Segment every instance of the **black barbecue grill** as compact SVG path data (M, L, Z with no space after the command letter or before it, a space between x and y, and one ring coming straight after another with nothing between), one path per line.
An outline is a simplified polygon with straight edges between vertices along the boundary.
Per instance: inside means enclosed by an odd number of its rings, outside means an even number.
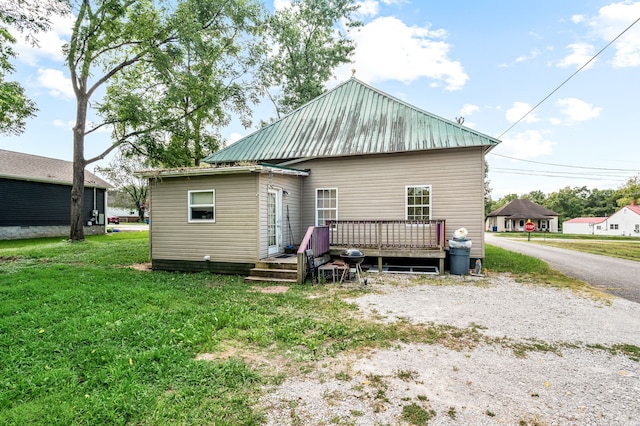
M341 259L346 263L348 267L344 271L342 275L341 282L346 280L351 282L351 272L353 271L354 279L360 284L362 271L361 264L364 260L365 256L363 252L355 248L350 248L343 251L340 255ZM366 285L368 281L364 280L364 284Z

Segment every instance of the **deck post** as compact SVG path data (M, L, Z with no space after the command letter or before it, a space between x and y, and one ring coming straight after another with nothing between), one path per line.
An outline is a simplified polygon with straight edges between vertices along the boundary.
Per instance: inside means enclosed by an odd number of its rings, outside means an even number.
M382 253L382 222L378 222L377 226L378 230L378 261L378 273L382 273L383 264Z

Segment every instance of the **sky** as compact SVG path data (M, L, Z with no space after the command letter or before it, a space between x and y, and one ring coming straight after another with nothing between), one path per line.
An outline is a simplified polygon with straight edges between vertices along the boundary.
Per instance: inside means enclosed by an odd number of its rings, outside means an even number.
M359 17L365 26L348 34L357 44L352 63L337 69L327 88L350 79L353 69L358 79L428 112L453 121L463 117L463 125L503 141L487 157L492 198L496 200L506 195L541 191L547 194L568 186L607 189L620 188L629 178L640 174L640 146L637 125L640 120L640 22L640 1L564 0L482 0L365 0L360 2ZM41 35L38 49L20 40L16 46L19 56L14 62L18 70L8 78L19 81L39 108L37 117L28 121L26 132L19 136L0 136L0 148L72 161L72 128L75 115L75 103L68 72L64 65L60 47L70 36L72 18L57 18L50 33ZM103 131L87 137L86 158L103 152L110 145L109 132ZM256 127L245 129L235 120L221 132L229 144L254 131ZM273 108L263 104L255 107L254 123L274 117ZM270 9L287 7L287 0L267 1Z

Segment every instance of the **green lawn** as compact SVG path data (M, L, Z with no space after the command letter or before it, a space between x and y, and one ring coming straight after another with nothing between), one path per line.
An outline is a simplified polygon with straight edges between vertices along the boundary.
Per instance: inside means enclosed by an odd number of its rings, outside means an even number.
M640 238L636 237L585 235L561 234L531 233L531 241L540 244L590 253L630 260L640 261ZM527 233L500 233L495 235L503 237L518 238L527 238Z
M0 241L0 425L188 424L243 425L261 424L264 417L256 405L263 385L280 381L289 374L300 374L308 363L348 350L386 346L398 341L438 343L460 348L471 346L483 339L478 330L436 325L382 324L356 319L353 313L356 308L343 298L371 289L352 290L331 286L296 285L283 294L263 294L244 283L242 277L139 271L129 266L148 261L148 232L136 232L90 237L83 243L69 243L59 238L27 241ZM558 282L542 263L488 246L486 267L493 271L515 272L547 282ZM209 353L209 361L196 361L197 354ZM278 359L279 370L268 364Z
M70 243L57 239L0 242L0 418L0 424L69 425L74 424L185 424L248 425L261 424L262 413L254 408L261 385L283 379L282 373L245 362L241 356L222 356L237 353L267 360L279 356L283 358L283 367L300 368L307 362L325 357L350 348L381 345L400 338L432 342L447 336L448 330L420 330L362 322L349 317L354 307L333 295L330 286L295 286L283 294L262 294L244 284L242 277L138 271L127 266L148 260L148 232L120 233L88 238L84 243ZM195 361L199 353L213 353L213 361Z

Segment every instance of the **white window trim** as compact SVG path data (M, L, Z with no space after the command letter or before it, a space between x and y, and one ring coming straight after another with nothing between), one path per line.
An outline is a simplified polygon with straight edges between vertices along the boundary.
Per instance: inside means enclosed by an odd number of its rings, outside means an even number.
M408 188L414 188L418 187L423 188L428 188L429 192L429 205L428 203L429 211L429 217L427 220L431 221L433 216L432 212L433 200L433 196L432 185L420 184L414 185L405 185L404 199L405 201L405 221L414 220L407 217L409 216L408 211L409 206L408 199Z
M216 194L215 189L208 189L204 190L188 190L187 213L188 223L215 223L217 214L216 213ZM191 211L192 207L213 207L213 219L191 219ZM191 204L191 193L213 193L213 204Z
M316 188L315 191L314 209L315 219L314 224L317 226L319 218L318 214L319 210L335 210L335 221L340 220L338 219L339 209L339 205L338 188L334 187L330 188L328 187L326 188ZM322 208L322 209L318 208L318 192L323 190L335 191L336 196L336 205L335 209Z

